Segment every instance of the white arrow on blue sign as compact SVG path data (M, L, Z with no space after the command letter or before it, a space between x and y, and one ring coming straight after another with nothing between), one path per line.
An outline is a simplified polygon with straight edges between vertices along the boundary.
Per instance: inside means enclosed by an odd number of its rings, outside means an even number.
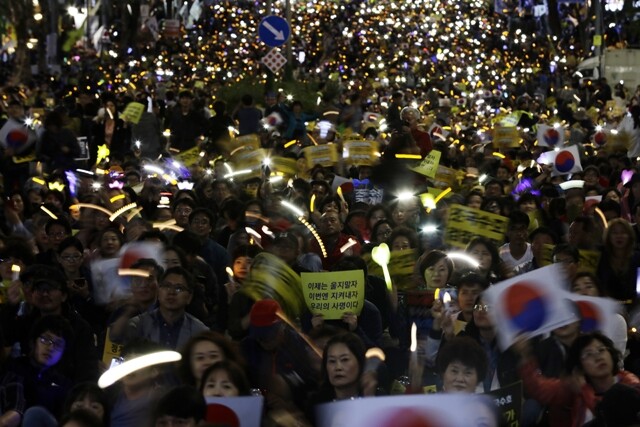
M275 15L271 15L262 19L259 25L258 32L260 40L270 47L276 47L285 43L288 39L290 35L290 27L288 23L285 19Z

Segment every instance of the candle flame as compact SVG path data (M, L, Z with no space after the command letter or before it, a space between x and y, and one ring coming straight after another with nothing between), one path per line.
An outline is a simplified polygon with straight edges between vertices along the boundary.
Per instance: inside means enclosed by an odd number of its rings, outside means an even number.
M451 297L449 292L445 292L443 298L443 303L445 304L449 304L451 301Z
M13 264L11 267L11 271L15 273L20 273L21 269L19 265Z

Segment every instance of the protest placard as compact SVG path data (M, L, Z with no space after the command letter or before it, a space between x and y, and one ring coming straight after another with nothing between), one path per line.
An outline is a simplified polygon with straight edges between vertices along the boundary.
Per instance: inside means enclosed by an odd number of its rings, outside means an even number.
M302 287L307 307L314 314L322 314L325 319L340 319L344 313L349 312L359 314L364 304L364 293L365 283L364 272L360 270L346 271L307 273L301 273Z
M254 257L251 270L241 290L243 292L255 300L269 299L273 299L277 300L285 313L288 317L294 319L300 314L305 306L305 301L301 286L301 277L294 271L283 261L274 255L263 252Z
M130 102L125 108L125 109L121 115L121 117L124 121L136 124L138 124L146 108L144 104L136 102Z
M308 168L311 169L316 165L320 165L324 167L330 167L337 163L338 157L337 149L335 144L321 144L323 145L310 146L303 149Z
M200 161L201 157L200 155L201 149L198 147L193 147L193 148L183 151L175 155L174 157L188 167L193 165Z
M400 251L392 251L390 261L388 265L390 275L393 283L400 290L416 289L417 283L414 279L414 271L416 260L416 253L414 249L408 249ZM365 254L363 257L366 263L369 274L382 277L383 276L382 267L373 261L370 254Z
M431 150L419 164L411 169L416 172L431 178L435 178L437 173L441 156L441 152L436 150Z
M447 245L460 248L464 248L471 239L478 236L484 237L495 243L497 247L501 246L504 242L504 237L508 224L508 218L481 210L461 205L455 204L450 206L449 214L444 236L444 240Z
M376 163L379 158L375 154L378 150L378 146L377 142L368 140L352 140L344 143L344 158L346 164L356 166L362 166L360 165L370 166Z
M493 144L495 148L515 148L519 147L520 141L520 137L519 132L517 127L513 126L498 126L493 129Z
M519 427L521 423L522 412L523 394L522 382L519 381L488 393L486 395L492 399L502 415L503 419L504 425L510 427Z
M297 163L295 159L277 156L270 157L270 168L272 172L278 172L287 175L294 175L298 173L297 167Z

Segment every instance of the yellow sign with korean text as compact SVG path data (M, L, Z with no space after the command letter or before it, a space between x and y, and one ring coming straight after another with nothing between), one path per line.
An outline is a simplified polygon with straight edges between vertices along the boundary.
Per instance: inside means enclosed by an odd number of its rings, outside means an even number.
M126 121L131 123L138 124L141 118L141 117L145 110L145 105L137 102L130 102L125 108L122 114L122 119Z
M119 358L121 354L122 350L124 346L113 342L109 339L110 329L109 327L106 332L102 362L108 367L109 367L113 359Z
M245 171L249 171L249 172L240 174L236 177L240 181L244 179L257 176L260 177L262 174L262 168L264 160L267 158L267 151L264 149L259 149L255 150L244 150L235 155L231 159L231 161L234 165L234 172Z
M350 271L301 273L302 284L302 288L307 308L314 314L322 314L325 319L340 319L344 313L350 312L355 314L359 314L363 308L364 300L365 280L363 270L354 270Z
M330 167L337 163L338 159L337 148L335 144L322 144L324 145L310 146L303 149L308 168L310 169L319 164L324 167Z
M419 165L411 169L416 172L431 178L435 178L437 173L441 156L441 152L436 150L432 150L420 163Z
M280 157L276 156L271 158L270 167L271 171L280 172L286 175L294 175L298 172L297 169L297 163L295 159L284 157Z
M513 126L498 126L493 129L493 143L494 147L499 148L508 148L519 147L520 139L518 128Z
M456 187L458 184L458 178L464 178L464 172L452 168L446 167L442 165L438 165L435 177L432 181L434 187L439 188L445 189L449 187Z
M344 155L345 163L349 165L360 166L370 166L374 164L379 160L375 153L377 152L378 146L377 142L368 140L352 140L344 143Z
M390 261L388 265L389 271L393 284L400 290L406 290L418 288L418 284L414 276L414 272L416 261L416 253L414 249L409 249L400 251L392 251L390 256ZM363 257L367 265L368 273L375 276L383 277L383 272L380 266L373 261L370 254L365 254Z
M508 218L498 215L462 205L454 204L450 208L447 224L445 229L444 240L447 245L460 248L464 248L471 239L478 236L487 238L496 244L497 248L503 244L508 223Z

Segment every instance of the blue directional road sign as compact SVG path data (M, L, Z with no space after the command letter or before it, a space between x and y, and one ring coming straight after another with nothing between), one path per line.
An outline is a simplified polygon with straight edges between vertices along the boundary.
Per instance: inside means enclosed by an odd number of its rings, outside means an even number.
M290 27L288 23L285 19L275 15L271 15L264 18L259 24L258 33L260 40L270 47L275 47L280 46L286 42L290 35Z

